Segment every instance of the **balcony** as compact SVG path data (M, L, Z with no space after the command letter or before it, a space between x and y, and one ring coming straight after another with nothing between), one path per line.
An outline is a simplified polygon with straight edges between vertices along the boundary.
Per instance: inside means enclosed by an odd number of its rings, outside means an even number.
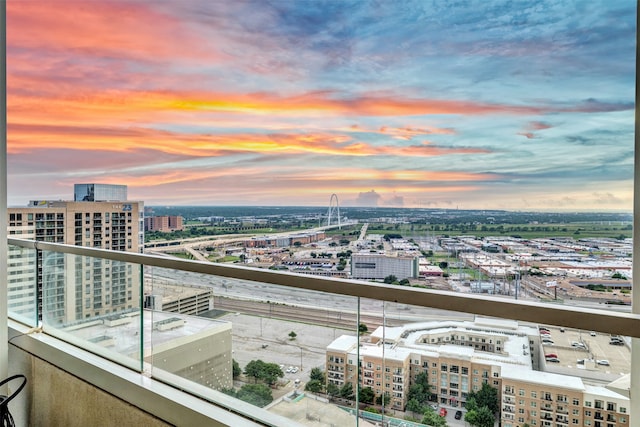
M230 358L241 360L244 366L251 358L272 356L286 366L296 366L302 370L294 376L307 375L311 367L326 364L326 356L320 353L316 362L312 361L313 353L306 352L302 334L294 340L285 339L283 344L277 344L268 334L281 327L282 319L315 319L318 328L307 333L310 337L333 331L332 326L336 322L351 330L353 339L357 339L357 316L363 305L367 307L367 314L378 311L380 322L385 312L387 320L392 319L396 302L412 305L415 309L428 308L452 309L458 312L502 317L582 328L600 325L603 332L634 336L639 334L640 319L636 316L611 312L566 308L472 295L397 287L350 280L341 280L225 265L220 265L103 250L10 239L10 251L23 251L27 263L42 258L42 332L31 332L38 325L35 300L30 314L13 314L11 350L19 364L10 368L19 371L30 365L33 354L47 366L28 373L31 379L43 369L53 369L58 376L73 375L98 390L109 392L117 404L127 403L170 423L176 423L176 414L186 417L209 417L204 424L217 425L229 417L261 425L297 425L283 415L238 400L219 392L231 380ZM129 267L134 277L144 277L134 294L118 307L110 307L111 313L96 313L94 307L80 315L65 310L64 302L74 293L51 285L66 274L65 262L59 262L63 256L67 265L103 265ZM172 288L164 282L176 276L190 281L189 290L202 285L213 307L232 314L222 319L202 319L180 313L179 304L173 304L175 313L163 312L155 305L172 292L174 298L187 297L187 288ZM56 395L48 384L39 383L15 412L28 420L34 410L44 417L57 410L49 396ZM163 333L182 342L195 342L197 353L214 356L187 361L168 352ZM272 303L276 295L286 296L293 293L304 299L305 310L301 312L287 305ZM207 347L213 336L225 342L224 349ZM160 409L154 402L158 394L171 403ZM236 347L236 341L253 342L255 347ZM295 378L285 373L283 389ZM144 294L155 296L142 305L139 301ZM73 389L82 386L65 377ZM258 296L264 293L271 295L268 302ZM322 302L322 310L313 306L312 301ZM74 405L65 404L65 411L73 411ZM226 359L212 372L210 366ZM287 329L303 327L291 322ZM344 425L356 425L355 418ZM37 402L37 406L30 407L28 402ZM512 400L503 395L504 402Z

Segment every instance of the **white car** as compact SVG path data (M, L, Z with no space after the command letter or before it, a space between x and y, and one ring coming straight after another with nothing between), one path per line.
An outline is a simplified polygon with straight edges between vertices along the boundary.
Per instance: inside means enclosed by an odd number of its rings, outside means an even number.
M293 367L289 366L291 367L289 367L286 369L286 373L290 373L293 372Z
M604 359L600 360L598 360L595 362L599 365L606 366L610 366L610 364L608 360Z
M297 373L299 369L297 368L299 367L293 367L291 372L293 373Z

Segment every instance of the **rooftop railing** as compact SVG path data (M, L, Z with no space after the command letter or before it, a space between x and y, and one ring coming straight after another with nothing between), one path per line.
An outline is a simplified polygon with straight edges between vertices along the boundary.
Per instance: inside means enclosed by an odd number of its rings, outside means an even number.
M354 391L352 399L333 398L333 405L321 406L328 398L325 380L316 385L323 393L304 393L304 389L325 367L330 345L345 351L355 339L355 359L344 363L357 367L361 344L371 339L362 329L364 325L369 332L381 325L396 326L418 322L441 322L445 320L473 320L474 315L640 338L640 315L629 313L487 296L290 273L237 265L228 265L9 238L9 317L30 327L42 327L43 333L69 343L139 374L171 385L261 425L295 425L298 416L346 425L357 425L358 421L348 409L362 403L381 409L383 418L397 416L405 395L371 398ZM372 366L374 390L384 390L384 374L399 369L393 347L379 346L383 361L382 367ZM271 371L256 361L280 368L283 374ZM633 363L627 370L637 373L638 367Z

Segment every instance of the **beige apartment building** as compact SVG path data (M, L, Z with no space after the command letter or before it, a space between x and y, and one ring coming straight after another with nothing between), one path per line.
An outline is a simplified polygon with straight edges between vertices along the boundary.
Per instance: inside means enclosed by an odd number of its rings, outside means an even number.
M179 231L184 230L183 218L180 216L151 216L144 218L144 230L152 232L154 231L165 232Z
M77 257L44 251L36 252L9 246L8 283L9 310L18 315L33 316L37 306L39 319L55 323L65 323L139 307L139 266L115 261ZM144 239L143 228L143 202L122 200L123 201L31 201L27 207L8 207L8 233L10 237L129 252L142 252Z
M333 341L326 349L326 363L327 381L340 387L349 381L355 388L358 382L358 366L360 366L360 387L371 387L377 397L389 393L391 409L404 410L408 400L408 392L417 375L423 372L427 374L434 402L445 407L463 408L469 393L477 391L486 383L497 389L500 402L500 420L503 427L530 426L563 426L611 427L628 426L629 398L618 391L602 386L587 385L581 378L538 370L544 355L537 327L520 325L516 322L481 318L474 321L443 321L407 324L401 327L378 327L368 342L358 343L358 337L344 335Z

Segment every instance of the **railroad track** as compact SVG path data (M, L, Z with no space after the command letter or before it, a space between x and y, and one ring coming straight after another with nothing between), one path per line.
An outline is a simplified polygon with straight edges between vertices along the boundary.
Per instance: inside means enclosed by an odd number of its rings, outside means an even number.
M357 329L358 321L357 312L325 308L293 305L271 302L239 299L220 296L214 296L214 308L220 310L280 319L313 324L319 324L327 326L348 329ZM383 324L382 315L360 314L360 323L366 324L369 330L372 331ZM399 325L403 322L386 319L387 326Z

